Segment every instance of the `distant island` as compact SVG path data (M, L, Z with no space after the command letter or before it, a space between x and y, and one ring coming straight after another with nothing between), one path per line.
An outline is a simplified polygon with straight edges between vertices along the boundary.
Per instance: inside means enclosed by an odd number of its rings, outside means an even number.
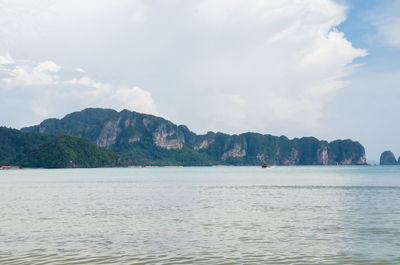
M365 149L360 143L350 140L337 140L330 142L319 140L313 137L295 138L291 140L284 136L275 136L249 132L237 135L230 135L222 133L209 132L203 135L198 135L191 131L184 125L177 125L163 118L126 110L119 112L111 109L90 108L77 112L71 113L60 119L48 119L37 125L18 130L2 127L0 131L1 138L0 147L0 165L11 164L23 167L63 168L74 167L106 167L134 165L139 166L194 166L235 165L239 166L268 164L273 165L366 165Z
M395 157L395 156L392 151L388 150L382 153L380 157L380 165L400 165L400 156L397 161Z

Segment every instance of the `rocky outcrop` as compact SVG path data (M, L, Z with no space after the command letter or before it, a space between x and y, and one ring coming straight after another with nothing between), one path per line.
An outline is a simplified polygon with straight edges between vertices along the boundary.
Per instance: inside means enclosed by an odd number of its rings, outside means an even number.
M388 151L383 152L380 157L380 165L397 165L398 163L398 162L395 157L393 153L392 152L388 150Z
M120 133L121 133L122 129L120 126L121 117L118 120L105 122L103 128L100 133L95 142L97 146L108 148L116 143L116 140ZM127 125L127 123L124 124Z
M282 162L280 163L283 165L296 165L297 162L298 164L299 158L299 151L297 149L293 148L292 149L290 153L290 156L283 158ZM278 153L279 155L279 152Z
M197 145L194 146L194 150L196 150L196 151L201 149L205 149L209 147L209 145L214 141L210 141L206 139L206 140L201 141L201 143Z
M235 144L233 148L223 153L221 158L224 162L227 158L231 157L238 158L238 157L242 157L246 156L246 150L239 144Z
M343 165L352 165L353 163L352 158L350 158L342 160L340 164Z
M366 165L367 164L367 160L365 156L365 155L361 157L360 157L358 161L357 160L355 164L358 165Z
M132 137L128 139L129 144L130 143L134 143L140 141L140 137Z
M349 140L336 140L328 143L328 154L329 164L336 165L365 165L366 163L365 151L363 146L357 142Z
M266 163L267 159L266 160L265 154L260 153L256 155L256 157L262 164Z
M329 163L329 159L328 150L327 146L324 146L324 147L318 150L318 164L323 165L328 165Z
M168 149L182 149L183 146L185 142L184 139L183 134L182 134L176 129L168 130L167 125L163 123L158 126L158 128L154 131L153 135L153 139L155 144L160 147Z

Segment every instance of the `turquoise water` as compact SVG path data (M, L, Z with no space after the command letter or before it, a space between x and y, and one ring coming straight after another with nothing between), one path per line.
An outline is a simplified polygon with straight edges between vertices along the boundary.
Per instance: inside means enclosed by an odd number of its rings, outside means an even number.
M30 170L0 170L0 264L7 264L349 264L400 264L400 167L277 167L266 169L255 167L153 168Z

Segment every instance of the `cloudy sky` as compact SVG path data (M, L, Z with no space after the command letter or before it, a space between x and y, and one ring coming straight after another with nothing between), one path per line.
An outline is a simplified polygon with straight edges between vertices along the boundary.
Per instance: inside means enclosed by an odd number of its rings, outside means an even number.
M126 109L163 116L178 124L187 124L195 133L204 133L211 130L232 133L251 131L292 137L313 136L328 140L349 138L360 141L366 148L368 160L378 160L381 152L388 149L400 156L400 126L397 120L400 98L400 0L191 0L84 0L0 0L0 125L17 128L36 124L47 118L54 117L60 118L69 113L88 107Z

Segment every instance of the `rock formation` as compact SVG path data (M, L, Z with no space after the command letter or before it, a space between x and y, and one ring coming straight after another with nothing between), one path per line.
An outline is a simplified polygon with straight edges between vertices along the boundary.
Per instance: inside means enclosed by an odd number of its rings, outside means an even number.
M390 150L383 152L380 157L380 165L397 165L398 163L394 155Z
M312 137L305 137L292 139L282 136L263 135L258 133L245 133L237 135L209 132L204 135L197 135L183 125L177 125L160 117L124 110L120 112L109 109L90 108L82 111L69 114L62 119L50 119L43 121L40 125L24 128L23 131L55 134L60 133L78 136L86 138L99 146L118 152L124 159L134 164L197 165L217 164L240 165L258 165L262 163L267 163L273 165L343 165L366 164L365 153L363 146L357 142L349 140L337 140L332 142L322 141Z

